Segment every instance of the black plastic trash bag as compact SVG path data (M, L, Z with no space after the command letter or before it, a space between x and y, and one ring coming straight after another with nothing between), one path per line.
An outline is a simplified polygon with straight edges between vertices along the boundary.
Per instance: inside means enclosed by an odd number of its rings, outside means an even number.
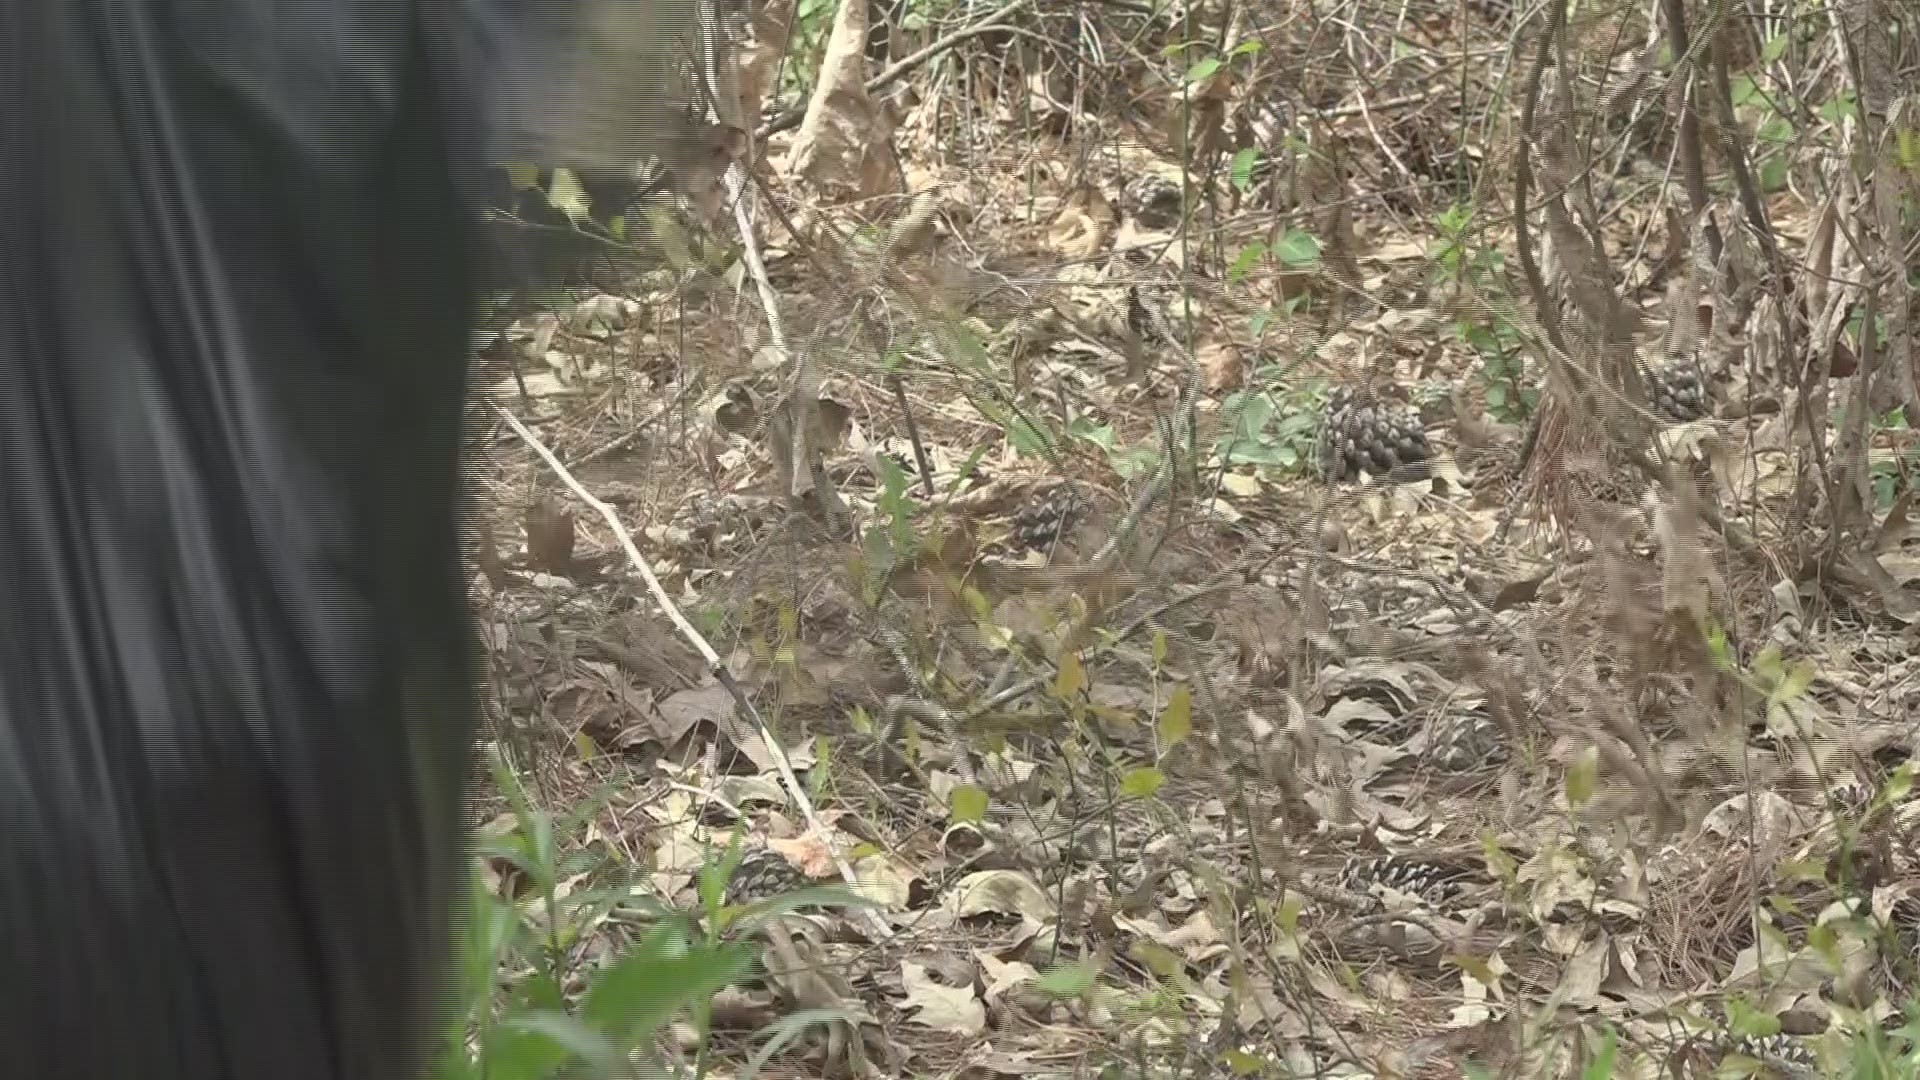
M490 111L501 95L600 71L601 55L569 45L570 4L397 0L51 0L0 8L0 526L0 956L0 1077L40 1080L381 1080L414 1076L432 1032L462 869L475 667L456 543L465 364L482 265L475 212L502 147L605 105L612 82L529 117ZM633 148L666 112L637 119L630 142L607 150L605 133L561 126L556 163L602 168ZM682 17L666 3L605 4L663 19Z

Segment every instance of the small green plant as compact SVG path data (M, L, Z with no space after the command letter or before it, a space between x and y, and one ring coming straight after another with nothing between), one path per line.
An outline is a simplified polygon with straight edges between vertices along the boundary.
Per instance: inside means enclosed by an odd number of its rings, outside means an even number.
M1897 448L1877 448L1869 451L1869 476L1877 511L1887 512L1900 495L1912 487L1914 473L1920 470L1920 443L1911 442L1909 424L1903 407L1896 407L1870 421L1872 434L1892 433Z
M1897 1029L1888 1031L1877 1025L1869 1025L1852 1040L1844 1075L1850 1080L1913 1080L1920 1077L1920 1001L1908 1003L1905 1012L1905 1022Z
M1223 404L1222 414L1228 419L1227 429L1215 444L1214 455L1225 466L1252 465L1287 473L1300 470L1310 461L1327 392L1323 381L1311 380L1290 389L1282 388L1286 368L1270 364L1255 373L1256 386L1230 394Z
M1454 335L1481 357L1478 374L1488 411L1498 420L1513 422L1528 418L1538 406L1539 388L1529 385L1521 335L1512 322L1495 314L1485 320L1456 319L1451 328ZM1457 204L1440 213L1434 221L1439 239L1429 252L1432 278L1437 286L1505 298L1504 256L1498 249L1479 242L1472 208Z
M1101 450L1116 473L1124 479L1133 480L1149 475L1158 465L1161 456L1155 449L1142 446L1127 446L1121 443L1112 425L1081 417L1069 423L1068 435L1089 443Z
M1514 329L1504 320L1497 320L1493 328L1456 323L1456 332L1482 357L1478 375L1488 411L1498 420L1515 422L1527 419L1538 407L1540 390L1526 382L1527 367Z
M698 1021L711 995L747 973L754 957L749 947L721 940L715 931L700 935L686 915L637 904L624 884L561 894L560 882L603 869L603 859L588 853L562 854L560 840L580 828L602 803L596 798L559 820L531 807L516 776L496 761L495 779L514 807L513 831L480 845L480 854L508 864L525 877L526 887L509 900L488 887L476 866L458 955L453 1010L430 1080L548 1080L552 1078L635 1076L635 1059L647 1057L659 1032L678 1015L691 1012ZM619 960L588 976L586 992L570 1002L563 990L570 982L575 943L610 911L619 905L636 906L653 924Z

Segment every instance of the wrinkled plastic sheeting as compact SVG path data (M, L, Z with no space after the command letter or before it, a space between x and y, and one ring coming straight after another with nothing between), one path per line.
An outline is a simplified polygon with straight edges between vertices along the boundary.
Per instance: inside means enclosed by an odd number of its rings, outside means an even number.
M497 134L498 68L559 53L512 47L538 3L380 0L55 0L0 8L0 492L0 868L0 1076L57 1080L381 1080L414 1076L432 1034L460 886L473 714L473 649L458 561L459 456L466 356L478 273L473 206Z

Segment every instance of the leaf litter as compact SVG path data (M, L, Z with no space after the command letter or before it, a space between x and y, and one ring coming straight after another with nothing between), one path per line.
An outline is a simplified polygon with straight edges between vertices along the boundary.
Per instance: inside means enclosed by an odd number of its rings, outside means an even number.
M1311 29L1255 5L1235 26L1259 48L1203 78L1197 107L1166 91L1186 67L1135 49L1110 74L1197 144L1244 139L1247 147L1283 122L1274 100L1321 100L1321 115L1298 122L1316 152L1268 158L1242 176L1181 169L1175 141L1125 134L1106 105L1056 86L1060 68L1030 71L1029 95L980 100L991 136L953 157L931 98L892 113L894 145L914 192L939 191L922 256L857 279L858 243L884 227L893 187L858 121L877 107L863 94L817 108L847 110L779 143L774 195L796 213L767 256L790 325L807 327L826 417L798 442L783 426L788 373L752 319L711 290L590 298L525 341L533 374L492 388L502 402L520 397L587 484L619 499L647 559L769 722L825 830L792 807L771 755L729 688L671 633L592 516L559 508L537 463L510 443L487 447L490 531L474 595L486 626L500 740L539 778L544 800L568 806L610 783L615 792L586 838L639 870L637 891L683 909L737 831L748 849L730 903L840 885L843 857L885 935L834 905L807 904L757 925L764 962L714 1015L727 1066L746 1061L746 1037L808 1008L852 1017L782 1052L793 1067L836 1074L1228 1070L1238 1075L1571 1075L1602 1048L1619 1075L1708 1075L1730 1049L1842 1060L1852 1031L1897 1020L1916 987L1920 807L1910 795L1920 713L1916 533L1905 488L1878 502L1914 446L1896 428L1875 429L1867 471L1843 480L1870 497L1843 500L1795 417L1785 356L1754 296L1761 257L1729 237L1716 264L1685 228L1668 246L1694 249L1662 270L1645 242L1665 226L1654 198L1617 198L1605 222L1583 203L1535 216L1548 304L1521 311L1471 274L1434 276L1490 253L1511 259L1521 238L1497 215L1476 238L1454 218L1442 182L1475 171L1506 183L1517 154L1547 178L1572 171L1558 141L1521 149L1519 110L1489 112L1495 74L1448 62L1464 43L1492 57L1511 27L1455 25L1452 5L1420 8L1406 31L1414 61L1375 83L1339 64L1303 65ZM1438 453L1426 476L1351 484L1311 479L1309 420L1330 383L1444 390L1416 407ZM1697 344L1720 414L1640 429L1620 362L1716 313ZM1799 258L1828 210L1787 195L1773 201L1774 240ZM1157 214L1166 180L1199 212L1143 228L1141 188ZM1540 88L1540 115L1564 120L1589 85ZM866 280L875 296L828 293L820 260L842 260L846 281ZM832 489L840 511L795 504L795 477ZM1188 471L1157 481L1169 440L1190 438ZM1126 150L1081 161L1060 131ZM964 66L980 63L993 33L952 46ZM1504 134L1461 144L1461 112ZM1829 351L1845 343L1830 305L1818 314ZM1367 32L1387 33L1393 13L1362 5ZM1835 294L1858 300L1862 253ZM1625 265L1569 245L1586 234ZM1064 126L1027 129L1029 104ZM1524 392L1541 394L1532 416L1510 407ZM1531 383L1501 365L1528 355Z

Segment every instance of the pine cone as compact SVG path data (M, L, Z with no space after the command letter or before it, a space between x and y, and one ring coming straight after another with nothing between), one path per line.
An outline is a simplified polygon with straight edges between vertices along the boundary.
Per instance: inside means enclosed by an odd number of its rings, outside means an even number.
M1428 764L1437 769L1450 772L1468 772L1500 764L1508 757L1500 726L1490 717L1477 713L1464 712L1442 716L1434 721L1428 732L1428 739L1423 756Z
M1415 478L1431 457L1431 448L1417 414L1404 408L1377 402L1342 386L1329 397L1323 416L1318 458L1323 477L1329 480L1356 480L1362 472L1375 477Z
M1169 230L1177 227L1182 217L1182 188L1180 183L1158 174L1149 172L1140 175L1128 183L1125 190L1125 200L1128 210L1141 228L1152 230Z
M744 905L798 891L814 884L809 878L778 852L768 848L755 848L745 853L727 883L725 900L730 905Z
M1777 1033L1769 1036L1748 1036L1726 1039L1721 1046L1721 1052L1726 1055L1738 1055L1758 1061L1763 1067L1757 1076L1780 1076L1793 1077L1817 1075L1818 1061L1811 1047L1803 1041L1785 1033Z
M1682 357L1672 359L1656 367L1649 373L1648 390L1650 400L1656 413L1670 420L1682 423L1702 418L1708 414L1710 405L1698 365L1690 359Z
M1071 484L1063 484L1051 490L1041 499L1022 508L1013 519L1013 541L1021 548L1045 551L1051 548L1070 531L1083 515L1085 507Z
M1459 894L1470 881L1472 874L1467 867L1415 856L1390 855L1349 858L1341 870L1340 885L1351 891L1370 894L1376 884L1417 897L1430 904L1439 905Z

